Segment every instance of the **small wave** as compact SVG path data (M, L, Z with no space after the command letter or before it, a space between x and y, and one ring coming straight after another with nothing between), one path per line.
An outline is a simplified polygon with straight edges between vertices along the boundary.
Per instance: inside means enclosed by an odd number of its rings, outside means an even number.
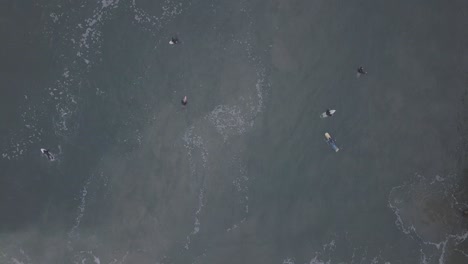
M77 233L77 229L78 229L85 212L86 204L86 199L88 192L88 187L91 181L91 176L86 182L80 192L79 200L80 202L78 206L78 214L76 218L75 219L75 223L71 229L68 234L69 238L79 238L79 234Z
M266 81L266 70L258 56L255 56L252 48L251 41L247 40L237 42L245 53L246 62L255 70L253 79L257 81L245 87L241 87L242 92L231 104L221 104L216 106L199 122L187 129L183 137L189 161L191 174L195 178L200 189L199 194L199 201L197 210L195 214L194 227L186 238L186 242L184 248L188 250L193 236L201 231L200 215L204 205L206 180L206 176L210 170L208 161L209 157L207 144L202 137L203 133L198 133L198 127L205 127L205 120L211 123L226 144L230 137L243 135L254 127L256 117L264 108L264 103L265 87L269 85ZM235 220L231 227L225 230L229 232L237 229L246 221L246 217L249 212L249 202L248 192L249 180L246 169L239 158L235 162L239 169L239 175L232 182L237 192L237 198L242 211L241 217ZM136 12L135 19L140 23L156 26L154 19L140 12ZM252 39L250 34L247 39ZM174 12L167 13L173 15ZM249 31L253 31L252 27Z
M101 261L99 257L95 255L93 251L89 250L91 251L81 251L76 254L75 255L73 259L73 263L80 263L78 264L88 263L101 264Z
M56 102L56 113L53 120L55 134L63 138L67 138L75 134L79 126L79 120L76 113L80 110L76 90L82 88L85 81L85 75L100 57L102 46L102 28L106 22L112 18L113 10L118 9L119 0L102 0L100 4L93 9L91 17L83 18L84 23L80 23L69 27L76 29L71 31L71 36L66 34L63 37L64 42L69 42L73 43L70 54L64 56L65 67L61 77L55 81L55 87L48 88L51 99ZM76 63L76 59L82 59L84 66ZM82 4L81 8L89 8ZM74 40L79 38L79 42Z
M21 124L20 128L14 131L12 130L9 138L4 139L4 146L2 152L2 158L10 160L15 160L20 158L26 153L31 150L31 147L37 143L42 141L42 135L44 134L44 130L39 126L39 120L43 117L43 113L39 109L39 107L35 105L28 98L25 94L25 105L20 106L21 116Z
M249 198L248 194L249 188L249 178L247 172L246 166L242 162L240 157L235 157L233 166L238 167L239 175L232 182L237 193L236 198L242 212L236 222L236 219L233 225L225 230L228 232L230 232L236 229L243 224L246 220L249 213ZM236 168L232 168L233 171Z
M31 258L29 256L21 247L17 248L16 245L11 252L7 253L0 251L0 263L13 264L32 264Z
M207 149L204 144L202 137L195 134L194 133L195 126L192 126L186 130L183 137L184 145L187 150L187 153L191 170L191 174L194 175L196 174L196 163L194 159L194 152L197 148L198 149L202 160L202 164L203 168L207 168L208 157L208 153Z
M215 127L219 133L223 136L224 140L227 140L230 135L240 135L245 133L247 127L253 126L253 122L248 120L243 116L243 112L241 110L238 106L234 106L218 105L207 117L207 119L212 122Z
M352 247L346 239L340 239L335 235L336 237L325 243L314 252L312 253L310 258L307 263L310 264L320 264L343 263L347 263L351 264L354 263L387 264L391 263L385 259L380 252L376 255L368 254L368 247ZM352 249L352 255L344 256L339 257L340 254L336 254L336 250L342 248ZM284 264L297 263L295 257L289 256L283 259L282 263ZM346 259L343 262L343 257Z
M130 7L134 14L134 21L144 30L151 33L153 37L158 36L158 32L167 24L183 12L182 6L183 6L182 2L176 2L169 0L165 0L161 8L162 13L158 16L149 15L147 12L142 9L137 7L135 1L133 1Z
M263 110L263 93L265 83L263 75L259 75L262 77L258 79L255 85L256 98L246 97L249 99L241 98L240 97L238 105L217 105L205 118L211 122L219 133L223 136L224 141L227 141L229 137L242 135L254 126L255 117Z
M184 146L187 150L187 155L188 155L191 177L194 178L196 183L194 186L199 188L198 201L198 206L195 212L194 220L193 229L186 237L186 242L184 246L185 249L188 250L191 243L191 238L195 235L200 232L201 223L200 220L201 215L205 202L205 176L207 172L208 166L208 151L201 136L196 135L194 131L196 127L192 126L185 131L183 138ZM202 166L198 168L204 171L197 171L197 167L198 162L201 162Z
M204 206L204 192L205 192L204 188L201 188L199 193L198 200L198 207L196 213L195 211L195 215L194 226L192 232L188 235L186 237L186 242L184 247L187 251L188 250L191 242L191 237L199 233L201 224L199 219L200 217L200 215Z
M245 46L245 50L248 59L256 71L256 82L250 87L242 87L244 90L244 94L233 105L217 105L205 118L211 122L223 137L226 142L230 136L235 136L242 135L254 126L256 117L263 111L264 105L264 94L266 93L266 89L264 89L270 85L266 82L266 70L260 59L252 54L252 50L249 41L236 41Z

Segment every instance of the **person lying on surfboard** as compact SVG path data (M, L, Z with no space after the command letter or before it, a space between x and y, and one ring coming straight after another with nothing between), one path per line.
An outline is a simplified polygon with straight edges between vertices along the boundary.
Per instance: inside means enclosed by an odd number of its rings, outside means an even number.
M332 114L330 109L327 109L325 112L328 117L329 115L329 117L333 116L333 112Z
M328 132L326 133L325 134L326 142L330 145L335 152L338 152L339 151L339 147L336 145L336 141L331 136Z
M187 96L184 96L182 100L181 99L181 104L185 106L186 104L187 106L188 101Z
M54 161L54 156L50 153L49 149L47 149L41 148L41 152L45 155L46 155L48 159L52 161L53 159Z
M179 42L179 41L177 37L172 37L170 41L169 40L169 44L174 45L174 44L178 44Z

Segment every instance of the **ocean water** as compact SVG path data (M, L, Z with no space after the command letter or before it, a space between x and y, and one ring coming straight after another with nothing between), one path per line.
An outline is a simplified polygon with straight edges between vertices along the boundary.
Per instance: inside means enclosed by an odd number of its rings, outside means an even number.
M0 131L0 264L71 263L87 264L160 263L276 263L280 264L359 263L468 263L468 219L460 213L468 207L467 171L468 129L467 92L468 2L459 0L448 1L326 1L322 0L264 1L176 0L20 1L7 0L0 3L1 62ZM340 149L336 154L323 140L326 131L335 138ZM328 107L338 110L332 118L322 119L318 116ZM43 146L57 157L52 163L39 153ZM369 74L357 77L356 68L362 65ZM173 35L180 39L179 45L168 45ZM181 97L188 96L188 106L180 105Z

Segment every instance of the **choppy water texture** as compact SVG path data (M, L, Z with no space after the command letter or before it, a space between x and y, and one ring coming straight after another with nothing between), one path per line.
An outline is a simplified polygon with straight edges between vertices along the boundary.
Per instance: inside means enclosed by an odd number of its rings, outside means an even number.
M1 65L0 128L0 263L112 263L287 263L468 263L468 220L460 212L468 208L466 158L468 113L466 109L468 1L326 1L322 0L264 1L177 0L21 1L6 0L0 3ZM341 150L336 154L323 140L325 131L334 136ZM50 148L57 158L53 163L40 154L40 147ZM318 118L327 107L338 110L333 118ZM362 64L369 74L356 77L356 68ZM179 36L179 45L168 45L172 36ZM190 102L183 108L179 102L185 94Z

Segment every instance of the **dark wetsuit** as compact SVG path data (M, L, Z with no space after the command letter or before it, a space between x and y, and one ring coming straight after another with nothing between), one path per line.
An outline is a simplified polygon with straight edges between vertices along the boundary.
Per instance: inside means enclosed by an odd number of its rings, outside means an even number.
M47 149L42 152L46 155L49 160L52 160L53 158L52 154L50 153L48 149Z
M178 44L179 42L178 38L174 37L172 37L171 40L173 43L174 44Z
M358 73L362 74L366 74L366 73L363 68L364 67L359 67L357 71Z
M330 113L330 109L327 109L325 113L326 113L326 115L330 117L331 115L332 117L331 111Z
M185 106L186 104L187 106L188 101L182 99L181 102L181 104Z

